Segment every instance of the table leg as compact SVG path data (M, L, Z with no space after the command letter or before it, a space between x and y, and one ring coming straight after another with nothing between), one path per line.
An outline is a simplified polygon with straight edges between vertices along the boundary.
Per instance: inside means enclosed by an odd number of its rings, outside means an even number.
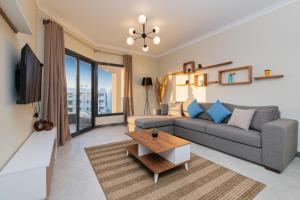
M154 182L157 183L159 174L155 173L154 174Z
M188 163L186 161L185 166L185 170L188 171Z

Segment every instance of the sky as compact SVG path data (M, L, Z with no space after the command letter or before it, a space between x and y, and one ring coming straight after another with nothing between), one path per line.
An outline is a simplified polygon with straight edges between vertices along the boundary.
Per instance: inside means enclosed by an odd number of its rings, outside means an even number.
M70 88L76 88L76 59L70 56L66 55L65 58L66 75L67 83L67 87ZM81 61L79 62L80 78L80 84L84 87L91 88L91 75L92 71L91 64ZM98 68L98 89L103 88L105 88L107 91L112 89L112 74L100 68Z

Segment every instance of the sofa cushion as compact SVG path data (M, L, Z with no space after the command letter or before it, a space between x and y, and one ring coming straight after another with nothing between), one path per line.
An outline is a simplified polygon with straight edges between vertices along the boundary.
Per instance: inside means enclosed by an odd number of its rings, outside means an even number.
M211 117L206 113L206 109L207 110L214 104L212 103L199 103L199 104L202 108L204 111L204 112L199 115L198 118L212 121Z
M161 115L168 115L168 104L161 104Z
M216 102L216 103L207 110L206 111L208 114L213 120L216 124L218 124L224 121L227 117L231 115L232 111L231 113L218 99Z
M250 128L261 132L263 124L267 123L274 120L278 119L280 114L278 106L243 106L226 103L223 104L232 112L235 109L233 108L246 109L255 109L255 112L252 120L250 126ZM227 123L229 120L230 119L226 119L223 121Z
M197 102L195 99L194 102L193 100L187 108L189 116L189 117L194 118L195 118L204 111Z
M177 126L192 130L197 131L204 133L205 133L206 129L206 126L209 124L213 124L213 122L211 121L202 119L194 118L182 117L184 118L178 118L174 120L175 127L176 126Z
M235 108L228 123L229 126L234 126L242 129L248 131L255 111L254 109L241 109Z
M178 102L174 103L171 103L169 106L169 111L168 115L175 116L182 116L183 112L182 107L182 102Z
M234 127L229 126L225 124L208 124L206 127L206 133L218 137L226 139L244 144L245 144L256 147L261 147L261 133L257 131L251 129L247 131Z
M128 117L128 123L132 125L138 126L138 127L146 129L147 128L151 128L164 126L173 125L174 123L174 119L178 118L174 116L166 116L154 115L152 116L132 116Z
M253 118L251 122L250 127L251 128L255 130L262 131L262 126L267 123L273 121L277 119L277 114L274 113L278 113L272 109L265 109L263 110L256 110L254 114Z

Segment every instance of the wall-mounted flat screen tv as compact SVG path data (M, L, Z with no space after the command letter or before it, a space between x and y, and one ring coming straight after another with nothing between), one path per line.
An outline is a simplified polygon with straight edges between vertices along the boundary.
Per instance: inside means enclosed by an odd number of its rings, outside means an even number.
M17 93L17 104L26 104L40 101L41 99L41 91L42 69L42 65L28 44L27 44L22 48L21 53L21 61L18 63L15 75L15 82Z

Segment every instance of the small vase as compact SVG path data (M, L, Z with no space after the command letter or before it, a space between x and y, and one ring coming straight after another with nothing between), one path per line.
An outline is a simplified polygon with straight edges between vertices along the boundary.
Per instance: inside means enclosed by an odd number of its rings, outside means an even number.
M269 69L268 69L264 70L265 77L266 76L270 76L271 70Z
M157 138L159 133L157 129L153 129L152 132L152 137L156 138L156 136Z

